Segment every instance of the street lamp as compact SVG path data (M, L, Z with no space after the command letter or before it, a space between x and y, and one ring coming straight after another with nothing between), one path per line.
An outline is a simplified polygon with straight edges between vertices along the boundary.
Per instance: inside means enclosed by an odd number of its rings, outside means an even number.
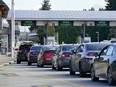
M99 32L95 32L97 33L97 40L99 43Z

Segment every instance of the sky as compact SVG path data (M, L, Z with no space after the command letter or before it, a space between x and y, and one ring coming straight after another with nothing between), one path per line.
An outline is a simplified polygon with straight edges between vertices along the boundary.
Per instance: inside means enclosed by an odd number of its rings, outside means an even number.
M97 11L99 7L100 8L105 8L106 3L105 0L50 0L51 8L51 10L80 10L87 9L87 10L91 8L92 7L94 7ZM44 0L14 0L15 4L15 10L39 10L37 9L41 8L42 5L41 5L43 1ZM3 0L9 7L10 9L11 7L11 1L13 0Z

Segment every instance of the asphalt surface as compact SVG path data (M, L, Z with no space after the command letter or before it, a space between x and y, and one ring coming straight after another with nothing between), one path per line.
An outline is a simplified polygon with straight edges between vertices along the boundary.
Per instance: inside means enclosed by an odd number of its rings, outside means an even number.
M77 71L76 75L70 75L69 73L69 69L64 69L61 71L52 70L51 66L45 65L47 66L41 67L37 67L37 64L36 63L31 65L32 66L28 66L27 63L28 62L21 62L23 63L19 64L14 63L10 65L4 67L0 69L0 87L112 87L110 86L109 86L106 80L102 79L101 79L97 82L95 82L91 81L90 75L88 73L87 77L83 77L83 78L80 77L78 72ZM116 86L112 86L115 87L116 87Z

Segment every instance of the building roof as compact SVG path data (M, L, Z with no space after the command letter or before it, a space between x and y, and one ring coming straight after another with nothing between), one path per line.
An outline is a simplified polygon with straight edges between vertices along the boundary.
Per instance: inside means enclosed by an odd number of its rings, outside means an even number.
M100 20L105 21L116 21L116 11L77 11L65 10L67 11L61 10L63 11L57 10L42 11L38 10L15 10L15 20L49 20L47 21L52 20L72 20L83 21L87 21L85 20L89 21L93 21L97 20L96 21ZM7 20L11 20L11 11L9 11L7 18Z

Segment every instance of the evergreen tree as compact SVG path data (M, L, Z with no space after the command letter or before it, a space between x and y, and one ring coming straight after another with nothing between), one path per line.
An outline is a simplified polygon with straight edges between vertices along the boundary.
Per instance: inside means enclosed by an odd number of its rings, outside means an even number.
M41 6L40 10L50 10L51 8L51 4L49 4L49 0L44 0L42 4L42 8Z
M95 11L95 8L92 7L88 10L91 11Z
M104 11L106 9L100 8L99 7L99 11Z
M107 3L105 7L106 7L106 10L116 10L116 0L105 0Z

